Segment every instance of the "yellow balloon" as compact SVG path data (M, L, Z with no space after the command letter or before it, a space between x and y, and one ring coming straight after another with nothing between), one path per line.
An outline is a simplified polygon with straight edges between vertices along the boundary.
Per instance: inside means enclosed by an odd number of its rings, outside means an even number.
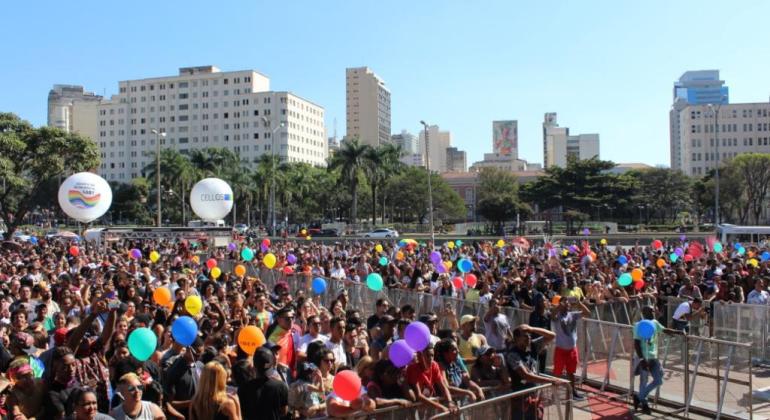
M605 239L601 239L600 242L601 245L605 245L607 244L607 240Z
M263 260L263 262L267 268L272 269L275 265L277 260L275 255L271 253L267 253L269 254L266 254Z
M383 248L381 244L377 244L375 247L376 252L381 253L383 252Z
M505 244L503 240L501 239L499 240L498 240L496 245L497 245L498 248L500 248L504 247Z
M211 276L215 279L216 279L221 275L221 271L219 267L213 267L211 271Z
M194 316L201 312L202 308L202 301L200 297L196 295L191 295L186 298L184 305L187 312Z
M151 251L150 255L149 255L151 262L155 263L156 262L159 260L160 256L160 254L156 251Z
M444 261L443 263L447 271L451 269L452 267L452 262L450 261Z
M569 252L567 249L565 249L562 251L562 255L565 257L568 256Z
M449 249L454 249L455 246L454 242L448 242L447 245Z
M759 264L757 260L753 258L752 258L748 260L748 262L749 264L756 268Z
M311 240L312 239L310 235L309 235L304 239L309 240Z

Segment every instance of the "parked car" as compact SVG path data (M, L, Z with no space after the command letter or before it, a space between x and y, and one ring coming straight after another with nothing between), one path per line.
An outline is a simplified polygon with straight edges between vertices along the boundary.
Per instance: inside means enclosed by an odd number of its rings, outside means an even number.
M364 238L397 238L400 236L396 230L388 228L379 228L364 234Z
M313 237L338 237L340 236L339 232L335 229L322 229L317 233L316 233L310 236Z
M239 234L243 235L244 234L248 231L249 227L247 224L244 224L240 223L242 224L237 224L234 226L234 230Z

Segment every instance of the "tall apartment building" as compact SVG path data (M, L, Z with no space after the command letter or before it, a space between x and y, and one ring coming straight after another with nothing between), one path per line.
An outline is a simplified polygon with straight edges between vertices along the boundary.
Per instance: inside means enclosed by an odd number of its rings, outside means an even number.
M346 139L358 138L360 143L375 146L389 142L391 138L391 98L390 93L383 80L367 67L346 68Z
M709 105L688 105L679 110L679 130L675 134L679 141L681 155L677 169L688 175L703 176L720 164L743 153L770 153L770 103L743 103L741 104Z
M415 154L423 152L420 148L419 138L405 130L401 130L403 131L399 134L395 134L391 136L391 142L396 145L400 146L405 154Z
M232 151L245 161L251 163L262 154L278 154L283 161L325 166L328 153L328 144L324 122L324 108L289 92L269 91L269 78L253 70L223 72L213 66L180 68L178 75L119 82L119 93L98 105L98 141L102 162L99 174L109 180L126 181L142 175L143 168L152 163L157 140L162 139L151 130L166 134L159 147L176 149L185 155L195 149L223 147Z
M452 143L451 136L451 132L447 131L441 131L438 125L430 125L428 128L428 149L427 158L431 171L442 173L447 171L447 158L446 149L450 147ZM420 149L424 149L425 141L425 130L421 130L419 138Z
M49 91L48 100L48 115L47 126L60 128L68 132L79 133L96 141L98 133L97 127L96 108L103 98L93 93L85 91L83 86L57 84Z
M724 81L720 79L719 70L686 71L673 86L673 103L669 113L670 125L670 149L671 169L685 170L683 163L684 159L682 144L682 139L680 135L682 123L682 110L690 105L720 104L724 105L729 103L729 90Z
M465 151L459 150L455 147L448 147L446 150L446 172L467 172L467 156Z
M599 134L590 134L570 135L568 127L559 127L557 119L557 113L545 113L543 128L544 166L546 168L554 166L565 167L570 157L576 158L580 160L589 159L600 156L600 145Z

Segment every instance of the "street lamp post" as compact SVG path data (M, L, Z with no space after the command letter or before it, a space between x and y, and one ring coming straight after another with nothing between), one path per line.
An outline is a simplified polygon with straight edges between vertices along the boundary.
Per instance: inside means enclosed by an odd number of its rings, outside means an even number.
M421 120L420 123L424 126L425 146L425 159L426 167L428 175L429 211L429 219L431 235L431 240L434 247L435 247L435 236L434 223L433 206L432 187L430 167L429 150L429 139L428 124L424 121Z
M160 163L160 148L161 138L166 138L166 133L160 131L156 129L152 129L151 132L156 135L156 186L157 194L156 198L157 214L157 219L156 223L157 227L161 227L162 223L161 208L161 198Z
M721 161L719 155L719 112L722 104L721 101L715 108L712 103L707 106L712 111L714 118L715 148L716 155L715 166L715 215L714 222L718 227L720 216L719 212L720 190L719 167Z
M276 237L275 205L275 173L276 169L275 162L275 143L274 138L277 131L285 127L286 123L282 121L279 125L272 130L271 135L271 154L272 158L271 160L272 170L271 185L269 201L269 207L271 222L271 236ZM271 122L264 115L261 119L266 127L271 127Z

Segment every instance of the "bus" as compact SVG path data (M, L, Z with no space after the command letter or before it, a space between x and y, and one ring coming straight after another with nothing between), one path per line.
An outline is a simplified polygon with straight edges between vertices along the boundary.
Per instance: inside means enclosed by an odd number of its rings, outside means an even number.
M723 244L738 242L757 243L768 240L770 237L770 226L741 226L729 224L722 224L717 226L716 235Z

